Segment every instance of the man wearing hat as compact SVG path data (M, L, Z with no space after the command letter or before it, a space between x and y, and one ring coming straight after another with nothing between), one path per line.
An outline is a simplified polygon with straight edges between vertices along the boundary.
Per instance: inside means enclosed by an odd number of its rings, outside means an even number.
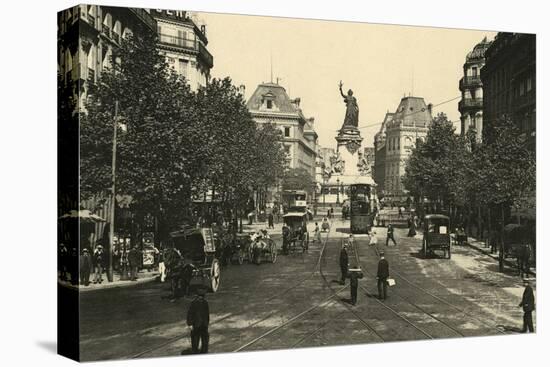
M209 323L209 306L207 300L205 299L206 289L203 285L197 288L197 295L190 305L187 314L187 324L190 328L191 344L193 354L202 353L208 353L209 335L208 329ZM201 345L199 350L199 340Z
M128 256L128 260L130 268L131 277L130 281L137 281L138 268L141 264L141 260L142 260L140 251L139 250L137 245L136 245L129 251Z
M348 275L350 279L350 300L352 305L356 305L357 299L358 279L359 279L363 278L363 274L360 268L356 268L352 269L350 269L349 268Z
M340 262L339 260L342 276L341 274L341 279L340 283L343 285L345 284L345 280L347 276L348 271L349 261L347 249L348 245L347 243L344 243L341 249L340 254Z
M387 297L387 279L389 276L389 265L385 257L384 252L380 252L380 259L378 263L377 276L377 282L379 298L385 300Z
M519 307L523 307L524 314L523 319L523 326L522 333L526 333L528 331L533 334L534 330L533 322L532 317L532 313L535 309L535 304L534 293L529 280L525 277L524 282L525 288L523 294L521 304L520 302Z
M92 269L92 260L87 248L84 248L80 257L80 283L86 286L89 286L90 280L89 281L91 271Z
M102 278L102 273L103 271L105 258L102 245L98 245L95 250L94 253L93 258L94 274L94 278L93 282L94 284L98 283L102 283L103 279Z

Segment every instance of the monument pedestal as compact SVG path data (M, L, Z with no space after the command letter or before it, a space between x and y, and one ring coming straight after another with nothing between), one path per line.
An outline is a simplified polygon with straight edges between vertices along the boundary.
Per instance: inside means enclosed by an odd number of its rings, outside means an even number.
M361 148L361 144L363 139L360 134L360 131L355 127L350 127L344 126L339 132L336 138L337 142L337 153L343 162L343 167L341 175L350 176L357 176L361 175L359 168L361 162L359 160L359 152Z

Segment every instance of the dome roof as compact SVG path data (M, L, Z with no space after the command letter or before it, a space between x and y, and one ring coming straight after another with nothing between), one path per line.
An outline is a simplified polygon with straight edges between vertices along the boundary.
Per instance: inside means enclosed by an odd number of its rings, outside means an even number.
M483 37L485 38L475 46L472 51L469 52L466 57L466 61L470 61L471 60L484 58L484 55L486 50L491 44L491 42L487 40L487 37Z

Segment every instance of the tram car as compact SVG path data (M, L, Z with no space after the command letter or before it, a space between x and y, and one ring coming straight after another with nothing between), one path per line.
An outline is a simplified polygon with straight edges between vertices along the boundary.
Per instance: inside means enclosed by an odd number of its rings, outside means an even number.
M375 188L374 181L369 177L360 177L357 181L349 186L350 200L349 214L350 218L350 229L352 234L368 234L373 224L374 217L377 210Z
M200 285L208 287L212 293L218 290L221 278L220 264L216 256L216 247L213 232L211 228L201 228L185 227L180 230L169 233L173 242L174 250L180 254L182 260L176 265L180 270L173 277L176 281L181 280L189 287ZM185 279L177 279L181 277L185 277Z

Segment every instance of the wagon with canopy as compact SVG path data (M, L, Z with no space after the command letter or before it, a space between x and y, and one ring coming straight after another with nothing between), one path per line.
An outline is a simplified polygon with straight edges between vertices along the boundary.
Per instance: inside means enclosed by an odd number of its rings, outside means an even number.
M283 229L283 253L295 252L299 248L303 252L308 249L309 241L309 234L307 230L307 213L293 212L295 213L289 213L283 216L283 220L285 225Z
M173 243L174 252L180 253L180 259L175 261L170 262L174 264L167 264L168 272L173 274L172 278L177 281L181 281L189 287L196 285L207 286L212 292L216 292L219 287L221 277L220 265L219 261L216 257L216 246L213 233L211 228L199 228L185 227L180 230L169 233ZM171 271L170 267L174 268Z

